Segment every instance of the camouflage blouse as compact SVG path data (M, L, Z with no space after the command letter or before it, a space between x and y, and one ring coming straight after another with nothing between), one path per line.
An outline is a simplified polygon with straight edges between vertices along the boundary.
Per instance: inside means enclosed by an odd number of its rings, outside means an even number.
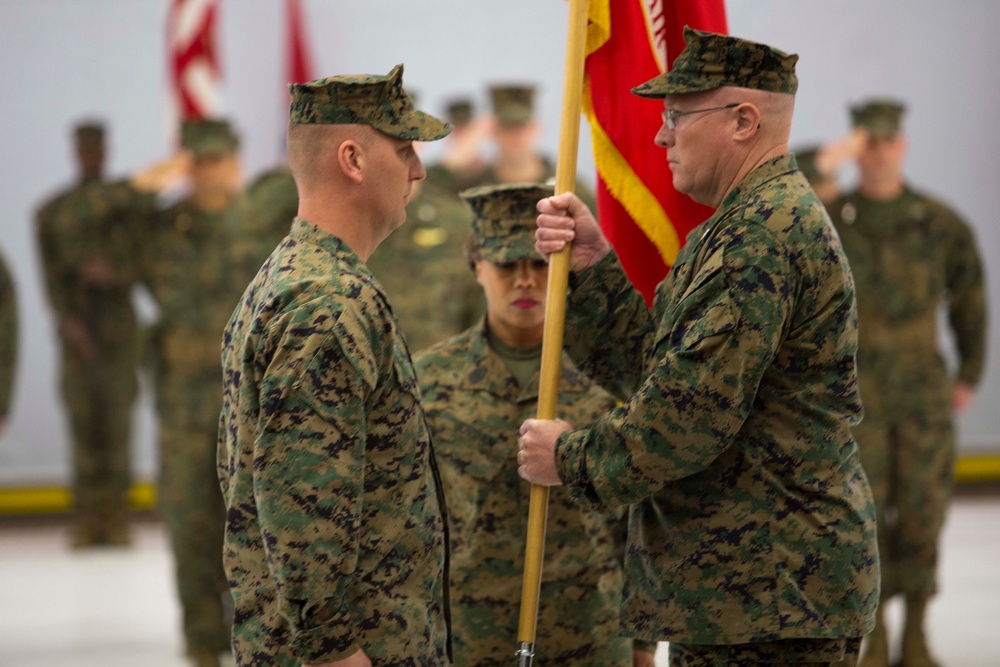
M857 327L853 280L835 230L790 155L762 164L729 193L714 215L692 231L670 274L659 286L652 312L628 282L614 254L576 278L570 299L567 327L570 354L594 380L627 396L624 405L599 419L592 428L562 435L556 448L560 476L578 500L596 508L631 504L622 622L637 637L696 644L734 644L797 638L858 638L871 630L880 590L874 504L849 426L862 416L855 367Z
M944 304L958 355L957 379L972 386L980 380L986 357L986 301L983 269L972 231L949 207L907 187L899 197L885 202L872 200L856 192L845 195L828 207L857 281L859 320L859 373L868 416L878 418L900 410L951 420L952 379L939 352L938 314Z
M297 218L289 235L264 264L229 323L223 341L224 403L220 424L219 473L227 510L224 563L236 606L233 643L239 665L292 665L339 660L363 648L375 665L447 665L445 516L431 444L420 405L420 392L409 356L383 292L358 257L337 237Z
M518 477L516 460L518 429L523 420L537 415L538 374L522 388L488 345L484 321L478 325L418 355L416 362L427 418L438 456L450 516L452 628L456 666L479 667L509 665L516 647L530 486ZM603 667L632 665L631 641L618 636L625 524L622 511L601 514L580 508L563 488L556 488L550 493L536 655L541 664ZM614 406L614 399L576 369L564 355L560 390L560 416L582 426Z

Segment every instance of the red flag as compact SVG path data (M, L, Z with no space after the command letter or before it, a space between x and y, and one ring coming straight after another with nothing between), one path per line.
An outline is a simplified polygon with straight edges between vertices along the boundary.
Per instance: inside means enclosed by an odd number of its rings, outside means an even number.
M712 210L675 191L662 148L653 145L654 136L661 126L662 105L631 94L630 89L662 73L683 49L683 26L726 34L727 30L724 0L590 0L584 104L584 111L590 123L598 175L598 209L602 228L615 248L631 281L651 303L656 287L672 265L688 232L711 215Z
M286 52L286 83L303 83L315 79L314 73L313 62L303 18L303 12L300 0L286 0L286 23L287 29Z
M183 119L198 119L217 115L220 109L219 83L221 72L216 46L216 27L219 0L172 0L168 16L168 62L179 117Z

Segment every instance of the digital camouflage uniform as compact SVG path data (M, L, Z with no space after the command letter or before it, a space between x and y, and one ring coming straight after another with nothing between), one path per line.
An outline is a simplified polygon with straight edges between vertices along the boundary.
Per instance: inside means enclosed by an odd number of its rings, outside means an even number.
M136 278L137 249L149 201L123 183L110 183L93 180L74 187L42 205L37 215L37 231L47 292L61 333L68 322L82 323L97 348L93 356L61 334L61 388L69 414L72 437L73 493L78 521L76 543L125 543L128 538L125 520L130 472L128 448L131 413L137 391L136 368L136 321L130 293ZM81 271L85 263L99 261L114 271L110 284L98 284L84 278Z
M613 253L574 279L568 306L569 353L582 370L602 386L629 398L589 429L561 435L554 451L559 475L578 501L597 509L631 504L622 615L625 635L671 641L671 665L753 664L767 658L785 663L855 661L861 637L873 628L879 582L874 503L849 426L862 415L855 367L857 320L852 276L833 226L790 154L761 163L727 194L712 217L691 231L668 277L658 287L652 313L627 279ZM686 47L671 70L632 91L653 98L731 85L787 94L795 93L794 56L743 40L685 29Z
M974 387L981 377L985 355L986 309L982 267L971 230L951 209L907 187L899 198L881 203L854 192L837 199L829 208L857 282L859 321L859 380L867 414L854 431L878 508L883 600L901 592L909 596L928 596L937 591L938 544L954 479L955 439L952 421L952 389L954 380ZM937 315L945 303L959 358L957 373L952 378L939 351Z
M17 307L15 285L9 270L1 254L0 257L0 422L5 422L9 416L17 361L18 339L18 311Z
M473 327L417 356L415 364L424 399L424 408L439 461L450 520L451 554L451 614L455 664L470 667L507 666L516 647L530 487L518 477L516 457L519 424L537 414L538 372L522 387L489 340L487 318ZM631 642L618 634L625 524L622 510L603 515L581 509L563 488L553 488L549 497L546 545L538 618L539 647L534 664L602 667L633 664ZM553 190L535 186L484 187L463 194L476 213L472 228L479 257L500 264L525 258L541 259L534 249L535 203ZM582 426L615 406L614 399L576 369L568 357L563 357L559 403L560 417ZM535 364L540 364L541 349L537 346Z
M469 268L464 249L469 230L469 213L456 194L428 182L422 184L419 193L407 207L407 222L388 237L367 261L369 268L383 286L411 350L419 351L456 334L473 325L485 310L485 303L481 290Z
M171 536L185 636L189 652L227 650L230 630L224 619L223 598L227 588L221 560L224 510L216 476L216 444L222 397L220 355L222 333L241 292L232 279L236 269L228 248L239 232L242 220L237 203L221 213L203 213L185 200L158 214L150 235L144 278L160 307L161 317L153 340L160 453L159 509Z
M216 451L219 416L222 404L221 340L225 327L250 277L267 253L256 245L250 222L251 214L247 200L237 195L224 210L209 213L198 208L189 198L155 214L143 250L143 278L159 307L161 317L152 340L160 448L159 510L170 532L187 653L210 664L213 656L229 648L230 627L225 613L227 586L221 559L225 513L216 473ZM182 143L198 158L205 155L230 156L236 149L236 138L225 121L186 121L182 128Z
M490 94L494 114L499 125L509 127L523 126L534 119L534 96L535 90L533 86L508 85L495 85L490 87ZM543 170L537 180L548 185L555 185L556 165L546 156L538 155ZM596 196L588 187L577 181L575 192L591 212L596 212ZM496 164L489 165L482 173L476 185L498 184L504 182L496 172Z
M219 434L219 477L227 509L224 562L235 605L233 644L237 665L268 666L339 660L363 649L374 665L448 665L446 516L433 451L420 404L420 392L407 349L383 291L360 259L339 238L297 217L289 234L265 262L227 325L223 351L225 390ZM365 123L395 137L429 140L445 135L449 127L415 109L402 88L402 65L385 76L336 77L292 86L291 124Z
M636 636L688 644L739 644L787 639L859 638L869 631L879 592L873 502L848 425L862 415L854 368L856 324L851 276L832 227L791 157L785 156L760 166L731 192L713 217L692 231L668 278L659 286L652 314L611 256L581 276L570 297L570 353L601 386L637 393L591 429L561 437L556 452L560 476L580 501L597 508L634 504L630 515L623 626Z

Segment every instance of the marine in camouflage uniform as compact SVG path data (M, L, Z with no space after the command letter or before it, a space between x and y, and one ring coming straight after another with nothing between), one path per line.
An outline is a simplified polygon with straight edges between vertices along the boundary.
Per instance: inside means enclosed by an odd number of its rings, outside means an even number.
M497 149L493 163L483 172L480 183L487 184L522 182L542 182L555 185L556 165L547 157L538 153L536 143L540 128L534 112L535 87L528 85L494 85L489 88L495 122L494 139ZM590 189L578 181L575 192L590 210L596 210L596 197Z
M481 145L484 138L485 124L474 117L474 108L471 99L461 98L449 102L446 109L446 116L453 129L447 140L443 156L440 161L427 167L427 176L424 186L432 185L457 195L463 191L482 183L484 169L486 165L481 156Z
M947 206L909 187L902 178L902 163L905 147L900 125L903 106L892 100L871 100L852 109L854 126L863 129L869 139L859 158L860 188L838 199L829 208L857 281L859 320L859 378L866 409L865 420L854 430L878 508L879 549L883 565L882 601L903 593L907 610L902 642L905 667L933 666L922 628L927 601L937 590L938 543L952 489L955 447L952 413L962 405L952 400L978 384L984 367L986 328L986 300L981 262L971 229ZM958 369L952 378L939 352L937 316L945 303L959 358ZM889 649L884 618L881 613L864 665L887 665Z
M10 409L17 362L18 338L18 314L14 281L2 255L0 255L0 437L4 433Z
M402 65L386 76L333 77L291 87L289 162L301 191L300 213L318 221L296 218L290 234L267 259L227 326L223 351L225 394L219 434L219 477L227 508L224 561L236 608L232 643L238 666L295 665L368 657L374 666L448 664L446 581L447 522L431 444L420 404L420 392L407 349L383 290L362 261L404 216L405 190L425 174L410 142L437 139L448 133L449 126L415 109L402 87ZM325 164L320 173L309 155L327 142L338 142L336 150L364 159Z
M797 57L737 38L685 29L686 46L670 71L634 89L635 94L664 100L668 113L656 143L668 148L676 183L717 212L691 232L669 276L659 285L652 313L627 278L596 223L572 196L541 202L541 249L557 251L564 205L576 216L575 265L567 325L570 356L598 383L629 398L588 429L564 432L567 425L533 419L522 426L523 476L550 484L560 479L579 502L598 509L630 505L622 623L625 633L651 640L669 640L671 666L855 663L861 636L872 630L879 580L874 503L849 426L862 415L855 368L856 312L852 276L831 222L787 151ZM711 140L726 160L701 150Z
M470 257L488 296L488 314L475 326L417 356L415 362L428 423L438 456L450 519L451 553L451 613L455 664L469 667L508 666L515 647L524 563L524 538L527 528L529 488L517 475L516 443L519 424L536 414L547 269L534 247L535 203L553 192L551 187L516 184L476 188L461 195L474 211ZM623 510L604 515L581 509L564 489L556 488L549 499L545 562L539 608L539 634L545 638L534 664L601 667L632 664L631 641L617 635L625 528ZM559 409L566 418L583 425L615 406L614 399L575 368L568 356L563 355Z
M130 291L135 279L136 244L141 216L117 216L123 194L120 188L108 188L101 178L104 156L103 126L87 122L76 128L76 145L82 181L44 204L37 213L37 232L46 287L57 322L62 353L61 388L70 419L74 476L73 487L76 523L74 545L128 544L127 497L130 477L128 447L131 412L136 393L136 326Z
M216 475L216 447L222 396L220 349L224 328L249 278L238 248L248 237L248 208L245 199L234 195L235 182L229 185L227 172L236 170L237 139L226 121L185 121L182 127L182 146L192 153L191 196L156 214L143 251L143 278L159 306L161 317L153 340L161 464L158 506L170 532L187 653L198 667L219 665L218 654L229 649L230 626L225 611L228 590L221 559L225 513Z

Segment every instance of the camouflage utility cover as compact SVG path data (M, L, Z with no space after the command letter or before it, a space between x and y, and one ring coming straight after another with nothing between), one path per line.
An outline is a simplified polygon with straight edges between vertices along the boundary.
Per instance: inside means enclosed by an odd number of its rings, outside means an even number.
M102 123L95 121L85 121L76 125L74 129L74 135L77 145L81 147L91 147L98 148L103 145L105 137L105 128Z
M229 122L225 120L184 120L181 127L181 141L182 147L190 151L196 157L221 157L230 155L236 152L239 146L239 139Z
M766 45L730 36L684 28L685 47L669 70L633 89L633 93L641 97L662 98L669 94L680 94L706 91L725 86L739 87L781 93L795 94L798 83L794 68L799 56L790 55Z
M535 87L528 85L495 85L490 87L490 94L493 112L500 126L511 127L523 126L532 120L534 116L534 103Z
M864 129L869 135L884 137L893 137L900 131L901 121L905 108L903 104L894 100L886 99L872 99L851 108L852 127Z
M460 196L472 211L471 232L480 257L497 264L502 264L522 259L543 259L534 247L537 212L535 207L539 200L553 195L554 187L528 183L483 186L464 191Z
M233 645L238 665L287 665L340 660L363 648L375 665L447 665L446 589L446 518L431 443L420 405L420 391L408 353L384 294L362 262L340 239L297 217L290 233L265 262L229 322L223 343L224 401L219 434L219 475L227 510L224 562L235 604Z
M518 477L516 457L519 425L537 413L538 373L522 388L488 344L484 321L474 327L418 356L416 362L428 423L438 456L450 518L452 627L456 666L480 667L509 665L516 642L530 487ZM545 559L539 609L537 658L541 664L603 667L631 665L631 642L617 635L621 587L621 562L625 533L622 509L605 515L580 508L565 489L556 487L549 496ZM576 369L567 356L563 355L559 403L561 417L583 426L615 405L614 399Z
M415 108L411 96L404 90L402 81L403 65L398 64L386 75L350 75L330 77L301 84L289 84L291 100L289 119L291 124L360 124L369 125L388 135L403 139L425 141L441 139L450 133L451 125Z
M872 629L879 596L879 567L872 497L849 426L862 416L855 369L857 326L853 280L835 230L791 155L782 156L760 165L729 193L713 216L692 231L668 277L659 285L652 312L629 282L613 254L575 278L568 306L569 354L593 380L628 399L623 406L600 418L592 428L561 435L555 449L559 474L575 497L589 506L613 508L631 504L623 606L623 632L629 636L694 644L731 644L778 640L861 637Z

